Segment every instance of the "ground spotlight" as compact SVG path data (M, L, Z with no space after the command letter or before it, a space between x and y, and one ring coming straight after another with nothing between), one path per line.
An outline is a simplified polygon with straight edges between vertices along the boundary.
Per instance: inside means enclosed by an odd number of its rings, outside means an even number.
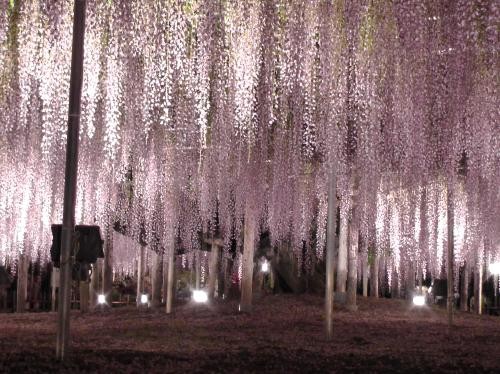
M205 291L201 290L194 290L193 293L193 300L198 303L204 303L208 301L208 295Z
M105 304L106 302L106 298L104 294L99 294L98 297L98 301L97 299L98 304Z
M413 304L417 306L424 306L425 304L425 297L421 295L418 295L413 297Z
M142 293L141 298L140 300L142 304L147 304L148 302L148 296L147 294L143 294Z
M269 271L269 263L266 261L264 261L261 265L261 271L265 273Z

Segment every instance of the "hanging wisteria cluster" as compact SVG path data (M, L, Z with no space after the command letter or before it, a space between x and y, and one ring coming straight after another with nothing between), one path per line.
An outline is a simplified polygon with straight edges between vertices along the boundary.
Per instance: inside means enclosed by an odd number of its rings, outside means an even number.
M335 167L341 219L359 222L360 251L390 257L389 277L400 276L409 262L438 277L442 273L447 239L447 193L453 191L455 264L500 259L500 144L498 83L499 9L495 0L412 1L202 0L88 0L76 218L78 223L100 225L107 232L118 223L126 234L159 250L177 242L192 260L194 250L200 247L199 232L217 231L229 248L233 239L241 245L244 218L258 221L255 231L269 231L273 242L290 242L298 258L308 264L322 258L326 235L327 171ZM23 251L47 260L51 240L50 225L62 220L62 206L72 28L72 0L12 0L0 2L0 264L14 259Z

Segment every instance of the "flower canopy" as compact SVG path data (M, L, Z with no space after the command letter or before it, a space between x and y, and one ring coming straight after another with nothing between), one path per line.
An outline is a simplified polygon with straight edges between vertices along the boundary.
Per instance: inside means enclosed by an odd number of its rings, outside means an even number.
M241 244L243 217L251 215L259 221L258 231L269 231L273 242L288 240L300 260L322 259L326 233L327 172L335 168L341 216L359 220L361 250L389 256L392 273L411 260L436 276L441 272L447 238L447 192L453 191L455 262L500 259L500 146L498 77L499 7L495 0L412 1L344 0L89 0L87 8L76 218L77 223L113 227L118 221L129 236L165 248L174 240L180 242L189 257L200 245L198 232L217 231L229 248L232 238ZM0 2L0 265L25 251L47 260L51 241L50 224L61 222L72 33L72 0L12 0Z

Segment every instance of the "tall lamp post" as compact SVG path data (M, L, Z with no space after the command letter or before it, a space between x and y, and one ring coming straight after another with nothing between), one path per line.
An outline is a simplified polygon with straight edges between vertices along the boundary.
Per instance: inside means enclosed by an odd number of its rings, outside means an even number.
M75 213L77 178L78 156L79 130L83 73L84 43L86 0L75 0L74 5L73 38L70 82L68 126L66 156L63 216L61 241L60 296L58 312L56 355L57 359L64 360L68 348L70 324L70 305L73 255L72 250L73 244L75 221Z

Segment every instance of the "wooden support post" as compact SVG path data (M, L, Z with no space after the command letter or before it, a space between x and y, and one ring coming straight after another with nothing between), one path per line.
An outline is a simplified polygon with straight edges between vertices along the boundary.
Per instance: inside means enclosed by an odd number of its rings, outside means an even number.
M80 281L79 283L80 299L80 310L83 314L84 313L88 312L89 308L89 282L87 281Z
M21 313L26 311L27 294L28 286L28 271L29 263L28 256L24 253L19 255L17 271L17 283L16 306L16 312Z
M482 315L482 296L483 270L483 266L481 258L478 263L474 272L474 308L476 313L480 315L481 313Z
M499 285L499 276L498 274L494 274L493 276L494 290L494 307L498 308L499 304L498 302L499 296L499 289L498 291Z
M200 288L201 284L201 251L195 251L195 287L198 291Z
M362 281L363 289L363 297L367 297L368 295L368 283L369 271L368 256L368 252L366 252L363 256L363 271L362 275L363 277Z
M379 263L380 259L378 255L376 253L373 260L373 261L371 265L370 274L370 296L373 297L378 298L379 296Z
M89 301L90 299L90 306L93 310L96 307L98 299L98 295L100 294L101 290L99 286L100 284L99 278L101 273L102 263L102 259L97 259L96 263L92 264L92 270L90 286Z
M423 285L423 277L421 263L418 263L417 266L417 276L419 292L419 295L422 295L423 289L422 291Z
M460 300L460 309L463 311L468 311L468 294L470 275L469 266L468 262L465 262L463 269L462 277L461 281Z
M144 280L145 264L144 252L145 250L144 246L140 246L137 261L137 278L136 301L136 305L139 306L141 305L141 297L144 291L144 287L143 284Z
M112 225L110 222L106 232L106 238L105 249L102 273L103 280L102 285L102 292L105 296L106 301L107 305L111 306L112 304L113 271L113 230Z
M170 247L167 252L168 255L167 260L167 272L166 295L166 313L169 314L172 312L172 308L174 288L174 275L175 247L175 243L173 238L171 244L170 242Z
M347 292L346 303L348 310L355 311L357 310L356 300L357 296L357 273L358 251L359 232L357 222L356 224L354 209L353 212L353 218L349 230L349 234L350 238L349 242L348 271L348 277Z
M329 173L328 179L327 224L327 230L326 234L327 238L326 249L326 276L325 299L325 327L327 339L331 339L333 335L333 312L334 290L334 257L335 247L336 225L337 210L336 185L336 178L335 169L332 168Z
M337 272L336 293L341 300L345 298L347 275L348 271L347 263L348 259L348 218L345 214L341 214L340 221L339 244L338 256L337 267Z
M207 291L209 299L211 299L214 297L216 282L218 274L219 252L220 254L219 246L213 242L211 246L211 251L209 259L209 275Z
M151 304L153 308L158 308L161 303L161 295L162 277L163 257L162 253L153 253L153 260L152 283L152 287Z
M244 248L242 262L241 296L240 309L241 312L250 312L252 308L252 298L253 276L254 261L255 239L255 234L256 224L254 215L250 208L248 201L245 210L244 235Z
M451 328L453 324L453 315L454 293L454 288L453 290L454 282L453 272L454 252L454 206L452 186L449 183L447 191L447 219L448 233L447 237L448 241L447 252L447 303L448 323L448 327Z
M412 301L414 295L415 285L415 273L413 263L411 260L408 262L407 269L406 278L405 295L407 300Z
M59 268L52 267L51 276L51 311L55 312L57 309L57 297L60 281L60 272Z

